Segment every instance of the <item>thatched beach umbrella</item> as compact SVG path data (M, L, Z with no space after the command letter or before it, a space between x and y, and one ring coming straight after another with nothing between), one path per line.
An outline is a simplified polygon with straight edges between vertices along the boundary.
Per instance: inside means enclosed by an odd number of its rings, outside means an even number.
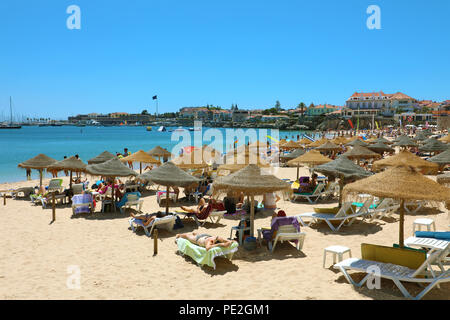
M359 163L360 159L374 159L381 158L381 155L366 148L361 146L355 145L351 150L346 152L342 155L350 159L356 159L359 165Z
M357 138L359 139L356 139L344 145L354 147L358 147L357 146L363 147L367 147L369 144L365 142L364 143L361 139Z
M97 164L105 162L112 159L119 159L115 155L107 151L105 151L103 152L97 156L87 161L89 165L93 164Z
M94 176L98 176L110 178L113 180L112 190L113 210L116 211L115 200L116 193L115 195L114 181L116 177L122 177L137 176L138 174L133 170L126 166L117 158L112 159L102 163L87 165L85 170L89 174Z
M450 143L450 134L447 135L438 139L440 141L446 143Z
M298 143L298 142L291 140L287 142L280 145L280 149L290 150L295 149L302 148L301 144Z
M160 161L154 158L143 150L140 150L126 157L120 159L121 162L139 162L140 166L140 174L142 174L142 163L153 164L161 165L160 164L162 163Z
M381 137L376 139L372 142L377 143L389 144L388 145L395 143L394 142L386 139L387 138Z
M204 154L202 149L198 148L194 148L191 152L188 153L186 152L170 161L177 166L182 169L204 169L209 167L208 163L213 158L205 159Z
M434 163L425 160L406 150L401 150L398 154L391 156L381 160L376 161L372 164L374 169L381 169L389 167L397 166L405 163L409 166L411 166L420 170L432 170L434 171L438 169L438 165Z
M436 180L439 184L446 185L444 186L450 187L450 172L448 172L444 174L437 175Z
M270 149L270 145L269 145L268 141L256 141L256 142L249 144L249 148L258 150L262 149L260 150Z
M287 154L280 155L280 159L281 158L285 160L289 160L294 159L306 153L307 152L303 149L296 149Z
M428 159L428 161L439 164L440 166L449 165L450 163L450 149L446 150L446 151L439 154Z
M324 174L328 176L331 176L339 178L340 195L339 196L339 208L342 204L342 190L344 185L346 181L351 180L360 179L372 175L372 173L364 169L357 165L343 155L334 160L322 165L316 167L315 170Z
M400 209L399 243L400 247L404 247L404 201L414 200L447 201L450 197L450 188L445 187L417 172L414 168L407 166L403 162L403 165L397 166L350 184L344 187L344 195L348 193L367 193L382 198L392 198L401 200Z
M251 164L246 167L236 172L225 177L220 177L215 180L212 186L214 192L241 192L250 197L250 204L251 236L254 236L254 196L280 191L291 192L290 184L270 174L263 174L258 166Z
M43 170L47 168L54 163L58 161L54 159L49 157L44 154L40 154L28 160L18 164L18 167L28 169L35 169L39 170L40 180L40 188L42 185L42 175Z
M169 187L186 187L195 183L201 182L200 180L184 171L178 167L173 163L169 161L157 168L145 173L138 176L138 179L145 181L150 181L159 185L166 186L167 197L166 206L166 213L170 212L169 211Z
M419 131L413 139L413 140L418 141L423 141L427 139L427 135L423 132L421 131Z
M323 155L318 151L314 150L310 150L310 151L296 158L289 161L288 160L288 165L292 167L297 167L297 181L299 177L299 168L300 164L305 164L311 167L318 165L324 164L332 161L333 160Z
M337 137L331 140L331 142L337 145L343 144L347 143L347 139L345 137L341 136L339 137Z
M324 152L331 151L338 151L343 149L339 146L335 144L330 141L327 141L327 142L316 148L315 150L322 151L326 151Z
M312 143L308 145L308 147L315 148L320 146L324 144L329 141L329 140L324 137L320 138L322 139L317 140Z
M218 170L226 170L231 172L235 172L240 170L251 164L255 164L259 167L267 168L271 166L269 163L260 157L260 155L250 151L236 152L231 151L225 155L223 159L223 164L218 167Z
M385 152L393 153L395 150L386 144L385 144L381 142L377 142L368 146L367 145L367 149L382 154Z
M404 147L402 148L411 147L416 147L418 146L410 137L406 136L400 136L397 140L393 145L393 146Z
M60 161L56 162L48 167L48 169L50 169L58 171L64 170L66 171L70 171L70 179L69 186L71 189L72 185L72 173L75 172L83 172L87 171L85 170L87 165L84 163L79 159L74 156L73 156Z
M439 152L447 150L449 147L448 145L443 142L439 141L436 139L429 139L428 142L421 147L419 147L419 151L424 152Z
M172 157L172 154L167 150L159 146L157 146L147 152L150 155L154 157L157 157L159 161L161 157L166 158Z
M302 138L302 139L297 141L298 144L303 145L309 145L314 142L312 142L312 141L306 138ZM281 139L279 143L280 145L282 144Z

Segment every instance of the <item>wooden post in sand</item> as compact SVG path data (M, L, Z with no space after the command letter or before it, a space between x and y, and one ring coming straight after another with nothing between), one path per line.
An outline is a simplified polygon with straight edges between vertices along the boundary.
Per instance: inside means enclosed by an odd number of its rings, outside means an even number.
M4 201L4 206L6 206L6 193L3 194L3 201L4 199L3 203Z
M52 221L55 221L56 220L55 209L55 204L56 206L55 199L55 192L52 192Z
M158 231L156 228L153 230L154 246L154 255L157 255L158 251Z

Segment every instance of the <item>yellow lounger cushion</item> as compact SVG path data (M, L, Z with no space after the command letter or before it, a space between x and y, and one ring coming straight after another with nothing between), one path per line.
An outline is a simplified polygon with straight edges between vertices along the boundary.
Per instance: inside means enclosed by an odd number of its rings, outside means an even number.
M420 267L426 259L426 253L422 252L405 249L362 243L361 248L362 259L367 260L375 261L385 263L389 263L403 266L407 267L411 269L416 269Z

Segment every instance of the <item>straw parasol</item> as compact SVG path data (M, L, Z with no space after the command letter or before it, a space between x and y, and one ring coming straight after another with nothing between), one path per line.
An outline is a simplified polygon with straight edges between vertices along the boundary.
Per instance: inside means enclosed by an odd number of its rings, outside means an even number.
M287 142L280 145L280 149L284 149L289 150L295 149L302 148L301 144L298 143L298 142L291 140Z
M421 147L419 147L419 151L426 152L439 152L447 150L449 147L448 145L443 142L439 141L436 139L429 139L427 143Z
M360 159L372 159L381 158L381 155L366 148L365 147L356 145L349 151L348 151L342 155L350 159L356 159L359 164Z
M417 147L418 145L409 137L405 135L406 136L400 136L400 137L396 139L396 141L393 145L393 146L397 146L405 148L408 147Z
M337 145L343 144L347 143L347 139L345 137L341 136L339 137L337 137L331 140L331 142Z
M413 139L413 140L418 141L422 141L427 139L427 135L424 132L420 131L419 131Z
M212 186L214 192L229 192L227 191L241 192L250 197L250 212L251 228L250 232L252 237L254 234L254 196L279 191L283 191L290 192L290 184L270 174L262 174L260 168L253 164L251 164L236 172L225 177L220 177L215 180Z
M374 169L380 169L388 167L396 166L400 164L406 163L407 165L415 168L419 170L438 170L438 165L434 163L425 160L406 150L401 150L398 154L391 156L381 160L376 161L372 164Z
M187 173L174 164L173 162L169 161L157 168L145 173L138 176L138 179L145 181L150 181L159 185L166 186L167 197L169 197L169 188L174 186L181 187L186 187L195 183L201 182L199 179ZM166 213L168 213L169 202L167 198L166 205Z
M269 149L270 147L270 146L267 140L266 142L260 141L256 141L256 142L249 144L249 148L254 149Z
M450 134L447 135L438 139L439 141L447 143L450 143Z
M369 150L382 154L385 152L394 152L395 150L389 146L381 142L377 142L368 146L367 147Z
M448 150L430 158L427 160L435 163L436 163L442 166L442 165L446 165L450 164L450 149L448 149Z
M331 159L323 155L318 151L314 150L310 150L310 151L296 158L289 161L288 160L288 165L291 166L296 166L297 168L297 180L299 177L299 168L300 164L305 164L311 167L318 165L324 164L332 161Z
M116 156L111 153L107 151L105 151L103 152L97 156L87 161L89 165L93 164L97 164L102 163L115 158L118 159L117 156Z
M306 153L307 152L303 149L296 149L287 154L280 155L280 158L284 159L288 159L289 160L294 159Z
M209 164L206 162L210 162L214 159L209 155L206 159L207 152L203 153L203 149L198 148L194 148L190 153L184 153L176 158L172 159L173 164L177 165L180 169L204 169L209 167Z
M297 141L298 144L303 145L308 145L312 143L312 141L306 138L302 138L302 139ZM281 139L279 143L280 145L282 144Z
M340 194L339 197L339 208L342 204L342 190L344 185L346 181L355 179L359 179L370 176L372 173L364 169L357 165L352 161L342 155L335 160L322 165L316 167L315 170L324 174L328 176L338 177L339 179Z
M250 164L255 164L260 167L264 167L266 168L270 167L270 164L259 156L260 155L248 150L241 152L237 152L231 151L224 156L223 160L223 164L218 167L218 170L227 170L231 172L235 172L242 169Z
M437 175L436 181L440 184L446 185L446 186L450 187L450 172L448 172L444 174Z
M49 166L48 169L56 170L59 171L63 170L70 171L70 180L69 185L71 189L72 186L72 173L75 172L83 172L87 171L85 170L87 165L84 163L79 159L74 156L73 156L60 161L56 162Z
M404 247L404 204L405 200L420 200L443 201L450 199L450 189L443 186L419 173L413 167L409 167L404 162L403 164L350 184L344 187L344 195L348 193L366 193L383 198L393 198L401 201L400 208L400 230L399 241L400 247Z
M120 159L121 162L139 162L140 166L140 174L142 174L142 163L155 164L161 165L160 164L162 163L160 161L154 158L143 150L140 150L126 157Z
M150 155L154 157L157 157L159 161L161 157L166 157L168 158L172 156L172 154L167 150L159 146L157 146L147 152Z
M112 179L114 184L114 179L117 177L122 177L137 176L137 173L133 170L124 165L117 157L112 159L101 163L95 164L87 165L85 169L87 173L91 175L98 176L107 177ZM113 195L112 193L113 203L115 200L115 189L113 185ZM116 211L116 207L117 206L113 205L114 211Z
M358 146L363 147L367 147L368 145L368 143L364 142L363 141L359 139L356 139L344 145L354 147Z
M42 175L43 169L45 169L49 166L58 161L54 159L49 157L44 154L40 154L36 156L23 162L18 164L18 167L28 169L35 169L39 170L40 180L40 186L42 186Z
M389 145L395 143L392 141L388 140L383 137L381 137L376 139L372 142L377 143L382 143L387 144Z
M316 148L315 150L322 151L337 151L341 150L341 147L335 144L330 141L327 141L327 142Z
M323 137L320 139L315 141L308 145L308 147L315 148L320 146L324 144L329 141L329 140L324 137Z

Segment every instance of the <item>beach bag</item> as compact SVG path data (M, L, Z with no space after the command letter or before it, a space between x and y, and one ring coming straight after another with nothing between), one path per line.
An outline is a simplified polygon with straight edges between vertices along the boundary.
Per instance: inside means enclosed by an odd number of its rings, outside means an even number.
M174 230L179 229L184 227L184 226L180 218L180 217L177 216L175 220L175 223L173 228Z

